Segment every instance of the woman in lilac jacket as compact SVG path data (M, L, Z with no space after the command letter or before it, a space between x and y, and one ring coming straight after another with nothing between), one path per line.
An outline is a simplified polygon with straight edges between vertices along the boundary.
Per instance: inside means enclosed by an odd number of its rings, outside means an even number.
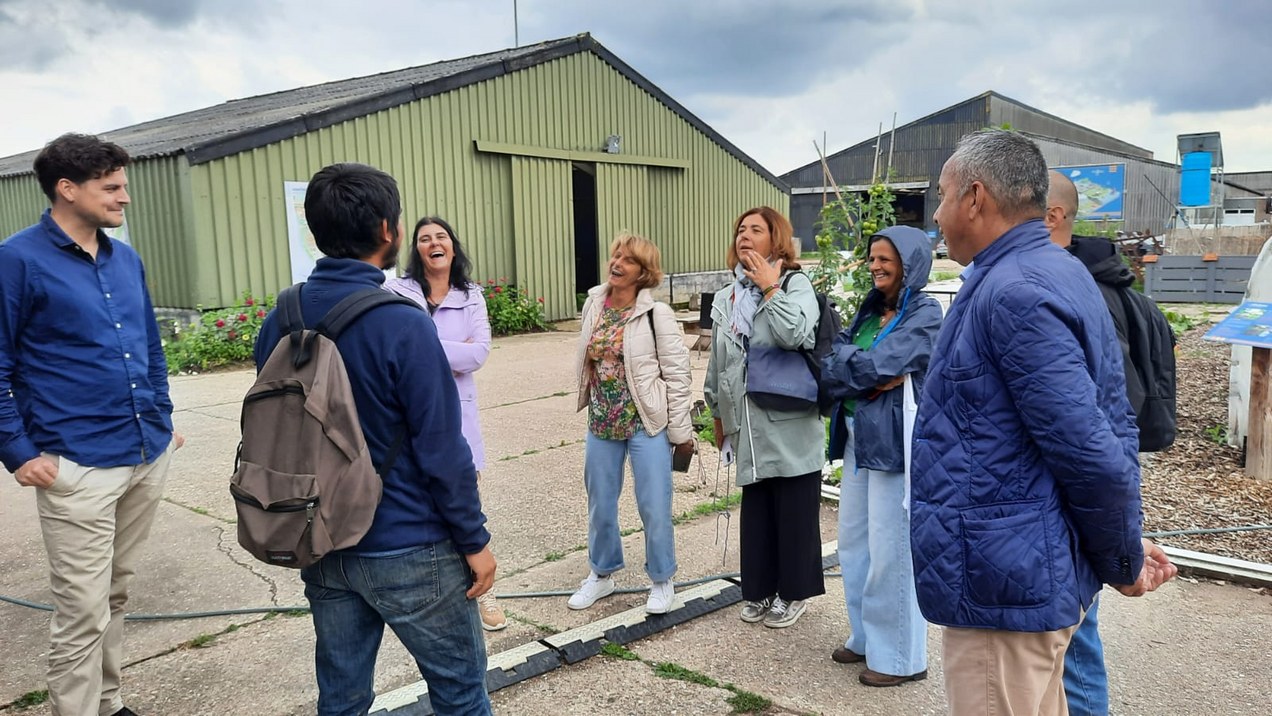
M463 434L470 448L478 475L484 467L485 451L480 429L474 373L483 366L490 352L491 334L484 294L481 288L470 280L471 266L452 227L440 217L427 216L418 221L413 232L415 247L407 263L406 276L386 281L385 289L412 299L430 312L456 382L461 404ZM505 628L507 623L503 610L497 604L491 592L478 599L484 628L493 631Z

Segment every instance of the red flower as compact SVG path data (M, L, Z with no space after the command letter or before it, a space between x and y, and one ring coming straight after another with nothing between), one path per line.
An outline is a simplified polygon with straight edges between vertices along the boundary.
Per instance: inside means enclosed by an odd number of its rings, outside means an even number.
M488 279L487 284L492 286L496 283L494 279Z
M499 280L500 283L505 283L509 280L505 277L501 277Z
M262 309L258 309L257 313L256 311L256 316L259 318L264 318L266 315L266 311Z
M248 316L244 313L240 313L237 317L238 322L245 322L248 320Z
M249 296L245 299L244 304L249 307L254 305L254 299Z
M236 337L236 333L232 330L230 330L227 335L228 340L229 339L233 339Z
M215 326L218 328L222 328L226 325L224 320L222 319L217 319L215 322Z
M544 297L538 297L537 301L540 303L544 303L545 301Z
M503 287L501 286L496 286L494 289L495 293L502 293Z

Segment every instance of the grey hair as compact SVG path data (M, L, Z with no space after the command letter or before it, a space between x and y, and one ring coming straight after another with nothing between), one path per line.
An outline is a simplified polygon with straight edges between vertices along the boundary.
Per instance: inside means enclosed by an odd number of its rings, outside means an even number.
M1004 217L1015 219L1037 218L1046 213L1049 184L1048 168L1039 147L1024 135L1014 131L999 129L986 129L966 135L958 142L949 162L957 178L960 195L966 193L974 182L979 181L994 199Z

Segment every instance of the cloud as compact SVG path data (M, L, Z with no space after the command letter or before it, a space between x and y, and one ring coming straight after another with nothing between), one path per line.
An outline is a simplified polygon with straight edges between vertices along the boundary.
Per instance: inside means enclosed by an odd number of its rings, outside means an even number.
M522 0L518 5L522 45L589 31L607 48L776 174L817 159L811 142L827 132L831 151L870 139L882 124L905 123L990 89L1174 159L1173 131L1223 131L1230 166L1272 167L1272 147L1258 137L1272 136L1272 84L1260 80L1272 57L1260 0L1201 3L1190 0L1131 0L1101 5L1097 12L1058 8L1048 0L964 0L956 4L929 0L554 0ZM513 44L512 2L475 0L277 0L266 5L245 0L0 0L0 89L4 102L28 109L7 119L0 155L31 149L64 130L103 131L238 98L502 49Z

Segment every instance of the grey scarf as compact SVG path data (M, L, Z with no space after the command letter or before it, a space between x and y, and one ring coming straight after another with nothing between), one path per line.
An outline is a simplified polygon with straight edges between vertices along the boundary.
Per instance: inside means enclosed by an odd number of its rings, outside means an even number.
M734 269L736 279L733 292L733 304L731 318L731 326L734 334L748 338L751 336L754 315L758 308L762 298L760 288L747 277L740 262Z

